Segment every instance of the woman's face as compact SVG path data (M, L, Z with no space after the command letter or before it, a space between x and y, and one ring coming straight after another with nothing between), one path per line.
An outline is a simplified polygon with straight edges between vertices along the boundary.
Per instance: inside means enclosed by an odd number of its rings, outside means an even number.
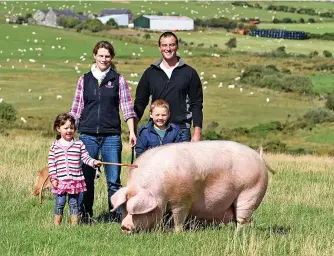
M96 62L97 67L102 71L103 71L107 70L110 66L111 64L112 58L108 49L103 48L99 48L101 49L98 49L97 54L94 55L94 58Z

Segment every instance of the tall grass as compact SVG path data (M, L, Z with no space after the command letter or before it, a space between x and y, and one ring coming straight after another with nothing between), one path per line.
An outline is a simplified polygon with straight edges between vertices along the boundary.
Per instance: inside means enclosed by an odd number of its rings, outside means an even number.
M159 231L151 233L143 233L129 236L121 234L119 224L113 223L96 222L94 226L86 226L70 227L66 210L64 216L64 225L56 229L52 224L54 200L52 195L45 193L44 202L40 205L37 198L31 198L33 181L39 170L46 165L48 148L53 138L42 138L37 135L30 136L0 137L1 152L0 157L0 200L2 208L0 212L0 255L7 255L117 255L329 255L334 255L333 235L334 221L333 217L334 177L333 159L326 157L274 155L265 155L270 166L278 172L275 176L271 175L267 194L260 208L255 212L253 224L236 234L233 224L218 228L211 227L204 229L186 231L177 235L166 231ZM107 208L107 196L104 178L102 176L96 183L97 189L95 207L95 216L104 213ZM130 152L126 146L124 152L124 162L129 161ZM123 169L122 179L125 185L127 169Z

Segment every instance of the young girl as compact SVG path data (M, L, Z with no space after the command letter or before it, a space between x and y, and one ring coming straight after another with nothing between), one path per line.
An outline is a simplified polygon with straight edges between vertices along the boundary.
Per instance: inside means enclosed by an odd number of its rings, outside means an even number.
M80 161L92 167L96 167L101 166L101 162L90 157L82 141L73 139L75 131L75 120L71 115L64 113L57 116L54 122L54 130L58 133L55 140L52 144L48 156L48 164L50 179L52 186L52 192L56 194L55 210L54 217L54 225L60 225L62 221L62 216L66 201L66 197L68 196L68 202L70 209L70 220L72 225L78 225L78 217L79 209L78 205L79 193L86 191L86 187Z
M145 151L151 148L170 143L181 142L183 141L181 135L181 130L178 126L174 124L169 122L170 111L169 110L169 106L167 102L161 99L158 99L153 102L150 107L150 116L152 120L146 125L140 128L139 130L136 147L136 156L137 158Z

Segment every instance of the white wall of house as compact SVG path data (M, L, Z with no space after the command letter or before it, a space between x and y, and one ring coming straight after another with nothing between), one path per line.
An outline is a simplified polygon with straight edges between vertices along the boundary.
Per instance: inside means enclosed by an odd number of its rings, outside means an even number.
M104 24L106 24L109 19L112 18L114 19L119 26L128 26L128 21L129 19L128 14L121 14L117 15L110 15L101 17L97 17L97 19L98 19Z
M35 19L37 24L40 24L38 25L42 24L43 20L44 21L46 15L41 11L39 10L33 15L33 19Z
M44 24L46 26L54 27L57 27L57 16L53 10L51 10L46 14Z
M194 21L192 20L170 20L166 19L160 20L153 19L155 20L150 20L150 29L155 30L193 30L194 28Z

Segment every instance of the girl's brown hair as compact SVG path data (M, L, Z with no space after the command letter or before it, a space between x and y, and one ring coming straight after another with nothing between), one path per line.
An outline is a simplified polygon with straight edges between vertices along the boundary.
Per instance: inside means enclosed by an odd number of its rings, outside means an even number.
M151 102L150 109L150 113L152 113L153 109L156 107L161 107L167 109L168 113L170 112L169 108L169 104L164 100L162 99L159 99L155 100L152 104Z
M99 49L103 48L108 50L111 57L113 59L116 54L113 46L110 42L106 41L101 41L97 42L93 49L93 54L96 55ZM116 67L112 61L111 63L111 68L114 70L116 70Z
M58 133L57 128L63 125L69 120L74 127L75 130L75 121L74 117L67 113L60 113L56 118L54 122L53 128L57 133L56 138L58 141L61 137L62 136Z

